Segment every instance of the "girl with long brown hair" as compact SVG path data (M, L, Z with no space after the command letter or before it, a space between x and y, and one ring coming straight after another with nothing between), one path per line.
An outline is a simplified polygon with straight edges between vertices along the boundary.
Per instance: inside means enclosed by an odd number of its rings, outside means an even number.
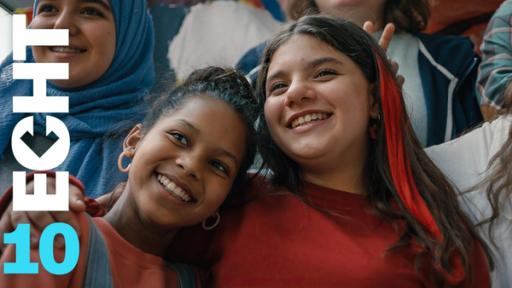
M313 286L324 287L442 287L447 286L488 287L489 279L487 261L470 223L457 204L457 196L451 185L425 154L413 132L405 110L400 90L382 50L368 34L354 24L325 17L313 16L303 18L274 37L269 43L263 58L258 84L258 96L264 105L259 131L262 137L261 154L271 172L272 187L256 187L259 198L226 213L212 247L214 285L220 287L237 287L251 285L255 287Z

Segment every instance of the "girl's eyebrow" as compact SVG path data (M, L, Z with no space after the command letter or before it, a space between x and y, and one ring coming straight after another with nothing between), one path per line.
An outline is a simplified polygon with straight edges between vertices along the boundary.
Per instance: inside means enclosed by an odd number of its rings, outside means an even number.
M217 154L228 157L230 159L236 164L234 165L238 165L239 161L237 157L233 154L226 150L220 148L216 150L216 154Z
M316 67L326 63L333 63L339 65L343 65L343 64L339 59L332 57L321 57L313 60L307 63L306 66L308 69ZM267 83L271 82L273 79L277 78L281 78L285 73L286 72L282 70L278 70L268 76Z
M194 130L195 133L199 133L200 131L199 129L189 122L187 120L183 119L178 119L177 122L179 122L183 124L192 130Z
M309 63L308 64L307 66L313 68L321 65L327 63L331 63L340 65L344 65L343 64L339 59L332 57L323 57L315 59Z
M111 7L110 7L109 3L103 0L82 0L82 2L87 3L99 4L100 5L105 9L108 9L106 10L111 11Z
M282 78L282 74L283 75L286 73L282 70L279 70L273 73L268 76L266 81L267 85L273 80L276 79Z

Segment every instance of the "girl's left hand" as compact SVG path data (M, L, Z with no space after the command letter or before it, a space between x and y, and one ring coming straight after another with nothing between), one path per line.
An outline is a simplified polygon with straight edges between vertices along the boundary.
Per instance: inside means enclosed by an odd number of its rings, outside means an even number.
M380 45L386 52L390 43L396 29L393 23L387 23L384 28L381 36L378 42L379 46ZM369 34L373 34L375 31L375 27L373 22L369 21L365 21L363 25L363 30L364 30Z
M384 28L381 36L378 42L379 46L380 45L386 52L388 48L396 29L393 23L387 23ZM397 81L400 87L402 87L406 79L401 75L398 74L399 64L391 59L389 59L393 69L394 74L396 75ZM372 34L375 32L375 27L372 21L367 21L363 24L363 28L367 33Z

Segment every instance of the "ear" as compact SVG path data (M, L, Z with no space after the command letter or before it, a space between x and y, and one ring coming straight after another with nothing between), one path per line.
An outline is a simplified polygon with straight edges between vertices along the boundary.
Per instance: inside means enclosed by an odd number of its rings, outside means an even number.
M375 119L379 118L380 113L379 106L376 100L376 96L377 97L375 92L376 88L376 85L374 84L370 84L369 87L369 93L368 91L369 97L369 114L370 118Z
M125 138L123 142L123 149L124 151L128 150L135 151L135 149L139 144L141 140L143 137L143 133L142 128L143 128L142 124L139 123L133 127L129 133Z

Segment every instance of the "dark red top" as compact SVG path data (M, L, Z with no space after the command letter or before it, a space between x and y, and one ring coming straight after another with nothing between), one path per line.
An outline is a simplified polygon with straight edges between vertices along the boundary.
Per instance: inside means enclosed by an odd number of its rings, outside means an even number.
M384 220L376 214L364 196L325 188L310 184L305 187L307 204L297 197L286 191L279 193L262 181L254 181L248 194L252 198L256 198L246 204L223 213L219 226L211 234L196 227L185 229L178 236L170 253L173 259L210 266L212 270L212 282L210 286L227 288L234 287L434 287L428 263L415 270L414 263L416 254L410 247L389 253L387 249L397 242L397 233L390 223ZM472 287L490 287L489 271L486 259L480 246L475 247L473 257L474 270ZM3 194L2 201L8 204L10 199Z
M387 250L398 241L397 233L390 223L384 220L375 213L364 196L307 184L305 188L309 205L290 193L284 192L279 195L268 195L251 202L240 208L224 213L212 245L210 251L214 263L212 268L213 286L218 287L434 287L428 264L416 270L414 265L415 255L412 248L406 248L393 252ZM485 258L479 249L475 260L480 270L476 272L475 287L489 287L489 274Z

